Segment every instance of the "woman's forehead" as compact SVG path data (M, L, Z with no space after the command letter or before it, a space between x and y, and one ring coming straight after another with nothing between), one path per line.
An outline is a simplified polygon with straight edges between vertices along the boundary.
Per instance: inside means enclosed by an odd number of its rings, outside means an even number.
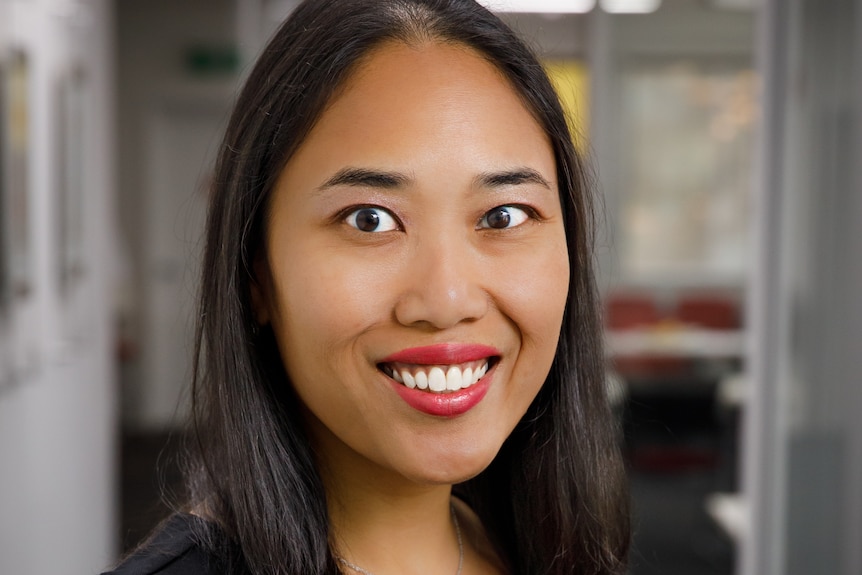
M288 164L304 163L308 167L334 172L349 164L419 170L423 161L434 165L471 158L477 163L536 164L537 171L543 171L552 154L548 137L508 81L497 68L476 52L459 45L427 42L420 45L389 43L377 49L362 61L321 115L314 127Z
M370 90L379 96L388 85L398 86L399 90L407 90L413 93L424 91L431 87L439 89L451 89L460 87L464 92L473 91L477 92L505 90L518 99L517 94L501 71L481 54L472 48L461 43L438 40L424 40L419 42L388 41L374 48L358 60L341 87L333 98L333 104L348 92Z

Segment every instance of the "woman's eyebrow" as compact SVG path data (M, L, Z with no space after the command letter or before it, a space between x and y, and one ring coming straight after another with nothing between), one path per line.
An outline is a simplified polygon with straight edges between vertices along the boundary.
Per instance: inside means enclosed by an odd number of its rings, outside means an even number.
M552 185L537 171L530 168L516 168L518 169L495 172L491 172L480 174L475 178L474 183L479 187L488 187L493 188L505 186L513 186L528 183L538 184L550 190Z
M413 179L405 174L398 172L352 167L347 167L338 171L317 188L319 192L338 186L367 187L385 189L393 189L407 186ZM551 189L550 183L536 170L529 168L516 168L516 169L482 173L473 178L475 187L497 188L505 186L514 186L529 183L537 184L549 190Z
M329 188L339 186L371 187L373 188L392 189L405 186L412 180L407 175L396 172L351 167L347 167L340 170L322 184L317 191L323 191Z

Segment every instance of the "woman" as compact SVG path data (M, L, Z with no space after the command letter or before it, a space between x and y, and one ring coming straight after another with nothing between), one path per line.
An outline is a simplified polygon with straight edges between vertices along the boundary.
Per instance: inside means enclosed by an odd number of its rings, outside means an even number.
M592 268L592 208L587 181L557 97L536 58L499 19L471 0L311 0L299 6L264 50L237 103L218 158L208 226L194 391L194 458L188 474L191 498L187 514L177 515L116 573L391 574L433 573L610 574L623 570L629 542L627 497L603 385L603 359Z

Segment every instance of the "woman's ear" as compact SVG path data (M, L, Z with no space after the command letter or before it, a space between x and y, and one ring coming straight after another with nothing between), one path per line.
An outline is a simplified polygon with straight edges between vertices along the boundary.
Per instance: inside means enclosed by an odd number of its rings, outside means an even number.
M250 290L252 309L255 320L260 327L270 323L269 302L269 287L270 285L268 267L265 262L265 258L260 257L255 260L253 268L254 275L251 279Z

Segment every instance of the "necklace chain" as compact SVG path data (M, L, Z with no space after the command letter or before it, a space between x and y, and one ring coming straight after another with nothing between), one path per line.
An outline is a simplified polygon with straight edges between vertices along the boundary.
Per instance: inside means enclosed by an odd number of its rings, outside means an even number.
M453 505L450 507L451 514L456 532L459 551L459 562L456 575L461 575L464 558L464 552L461 531L459 521ZM350 562L341 556L336 554L335 558L342 564L352 570L363 575L374 575L373 573L361 567Z

